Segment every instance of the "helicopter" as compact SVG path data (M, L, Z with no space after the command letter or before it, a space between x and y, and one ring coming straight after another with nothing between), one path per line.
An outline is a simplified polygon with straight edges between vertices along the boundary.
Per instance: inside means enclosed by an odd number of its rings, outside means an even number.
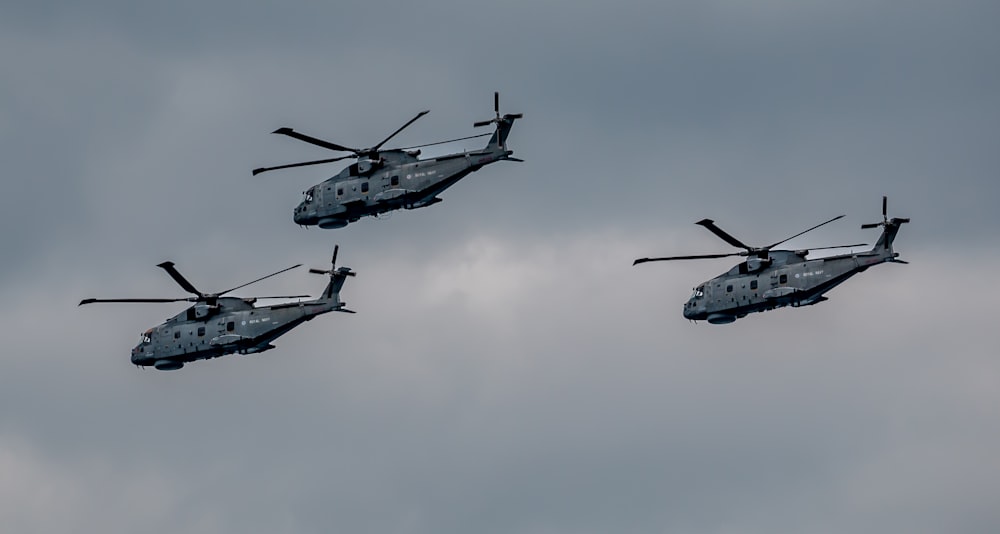
M329 275L329 281L320 298L258 307L253 304L259 299L309 298L309 295L299 295L246 298L223 296L233 291L301 266L299 264L218 293L202 293L182 276L171 261L156 265L168 273L181 287L196 296L170 299L129 298L123 299L84 299L78 305L97 303L133 303L194 302L192 307L141 333L139 344L131 350L131 362L139 367L152 366L159 370L179 370L188 362L219 357L234 353L251 354L263 352L275 348L271 342L301 324L319 315L334 311L352 313L338 297L346 278L355 276L355 272L346 267L336 268L338 245L334 250L330 270L309 269L309 273Z
M824 294L853 276L881 263L909 263L899 259L892 245L901 224L910 222L909 218L887 218L887 197L883 196L882 208L883 222L863 224L862 229L881 227L882 232L873 248L864 252L843 254L807 260L810 249L796 250L772 250L778 245L843 217L840 215L788 238L764 247L751 247L722 230L710 218L696 222L731 245L745 250L733 253L635 259L633 265L648 262L716 258L741 255L748 259L724 273L697 286L683 309L683 317L693 321L706 320L712 324L728 324L753 312L762 312L785 306L798 307L812 305L828 300ZM810 250L859 247L867 244L856 244L814 248Z
M506 145L506 139L515 120L524 117L520 113L499 115L499 93L494 93L495 118L474 123L474 127L496 124L491 138L483 149L450 154L433 158L419 159L419 148L490 135L483 134L405 148L381 149L383 145L430 110L424 110L373 147L363 149L351 148L306 135L287 127L279 128L272 133L286 136L331 150L352 153L341 157L253 169L253 175L274 170L329 163L351 158L358 159L336 175L304 191L304 198L294 210L293 219L295 223L306 227L315 225L325 229L341 228L366 216L377 216L397 209L414 209L429 206L440 202L439 194L469 174L491 163L504 160L521 162Z

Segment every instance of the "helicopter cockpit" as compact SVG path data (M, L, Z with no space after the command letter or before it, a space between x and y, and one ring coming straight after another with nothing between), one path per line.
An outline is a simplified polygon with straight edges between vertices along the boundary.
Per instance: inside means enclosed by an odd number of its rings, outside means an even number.
M147 353L147 348L151 348L152 340L152 336L154 329L149 329L144 332L140 334L140 340L138 344L131 350L132 354L134 360L139 353Z
M702 285L694 289L692 295L688 300L691 301L704 297L704 286Z
M705 318L706 307L708 303L705 299L705 285L703 284L695 288L687 302L684 303L684 317L693 320L701 320Z
M705 309L706 311L705 290L705 285L702 285L695 288L691 296L684 306L683 311L684 317L693 320L697 320L704 319Z
M293 215L294 221L299 224L314 224L311 217L306 213L311 211L314 216L316 207L314 204L316 189L320 186L315 186L303 192L303 199L295 209Z

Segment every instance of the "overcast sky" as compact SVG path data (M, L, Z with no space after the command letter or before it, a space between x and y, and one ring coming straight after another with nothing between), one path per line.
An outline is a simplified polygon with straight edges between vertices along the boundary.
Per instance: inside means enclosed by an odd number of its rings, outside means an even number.
M5 342L0 364L0 524L5 532L212 533L334 532L455 533L990 533L1000 531L1000 385L993 278L1000 268L1000 68L1000 5L991 1L779 0L421 2L288 2L262 7L229 0L186 2L15 2L0 6L0 187L2 330ZM501 93L501 112L523 112L507 143L524 162L490 165L446 191L441 204L335 230L299 229L291 218L303 190L341 170L337 164L250 176L252 168L329 157L329 151L268 133L283 125L347 146L373 145L424 108L432 110L390 143L403 147L478 133L471 123L491 117L494 90ZM138 370L128 362L140 332L183 310L183 304L75 306L83 298L186 296L156 264L170 259L202 291L218 291L297 263L324 268L336 242L342 263L358 271L341 292L356 315L324 315L277 340L275 351L190 364L178 372ZM730 268L729 259L630 266L637 256L732 252L727 244L693 223L707 217L748 244L768 244L842 213L846 218L786 244L793 248L874 241L882 195L888 195L890 216L910 217L895 245L909 265L876 266L837 289L820 306L756 314L724 326L688 323L680 311L693 286ZM240 291L244 294L319 293L325 281L300 269ZM425 150L432 155L480 147L476 139Z

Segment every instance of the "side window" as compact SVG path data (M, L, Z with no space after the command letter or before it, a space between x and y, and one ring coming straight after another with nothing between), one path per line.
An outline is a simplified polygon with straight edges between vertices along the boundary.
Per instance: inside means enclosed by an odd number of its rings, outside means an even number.
M174 337L175 339L179 339L181 334L180 331L175 331L174 333Z
M342 187L338 187L337 192L337 196L339 197L343 195L344 193L344 191Z
M787 274L781 274L779 278L779 283L783 284L787 283Z
M230 332L234 331L235 329L235 322L233 321L229 321L226 325L226 330Z
M369 183L366 181L361 184L361 192L363 193L368 192L369 188Z
M750 289L755 290L757 289L758 285L758 281L756 280L752 280L750 283Z
M390 185L393 186L398 186L399 182L399 176L392 176L390 179Z
M205 328L204 326L200 326L197 331L197 335L200 337L205 335Z
M733 290L733 284L732 286L731 284L726 286L726 291L728 292L732 292Z

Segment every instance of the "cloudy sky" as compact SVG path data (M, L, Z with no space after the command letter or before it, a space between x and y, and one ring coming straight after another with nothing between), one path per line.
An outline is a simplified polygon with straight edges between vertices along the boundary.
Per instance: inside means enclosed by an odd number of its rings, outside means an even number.
M232 2L15 2L0 6L0 87L2 356L0 360L0 521L5 532L292 533L771 533L996 532L1000 527L1000 364L997 360L993 280L1000 267L1000 69L999 5L991 1L783 0L580 1L286 2L269 6ZM303 190L340 170L338 164L250 176L254 167L330 157L327 151L268 133L284 125L345 145L370 146L424 108L433 111L392 141L401 147L474 134L472 122L492 117L492 91L500 91L502 112L524 112L508 144L525 163L497 163L467 178L444 194L444 203L332 231L298 229L290 218ZM172 373L136 369L127 360L140 332L183 309L182 304L75 306L84 297L186 296L155 264L169 260L205 292L226 288L296 263L324 267L336 242L342 263L359 271L341 294L358 315L326 315L287 334L266 354L198 362ZM688 323L680 312L692 286L729 268L728 260L630 266L636 256L731 252L729 246L692 222L707 217L749 244L767 244L842 213L845 219L787 243L792 248L872 241L883 193L891 215L911 217L895 244L907 264L876 267L838 288L822 306L757 314L725 326ZM325 282L299 269L249 288L246 294L319 292ZM481 146L477 140L433 148L431 155Z

